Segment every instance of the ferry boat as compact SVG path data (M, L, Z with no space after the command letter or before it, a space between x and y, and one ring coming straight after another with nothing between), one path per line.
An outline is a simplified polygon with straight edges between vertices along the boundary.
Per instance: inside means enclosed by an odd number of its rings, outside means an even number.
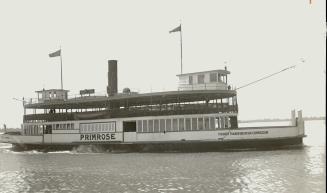
M0 135L0 143L12 143L14 150L25 150L32 149L45 151L56 150L71 150L85 145L103 149L107 151L148 152L201 152L249 149L271 149L298 146L302 146L302 141L305 136L304 123L302 116L302 111L292 111L290 124L285 126L238 127L238 114L237 91L231 87L228 81L229 72L227 68L216 70L182 74L176 75L179 79L178 90L166 92L136 93L125 87L122 93L118 93L117 78L117 60L108 60L108 79L107 94L103 96L96 96L93 89L80 90L80 97L68 98L68 90L60 89L37 90L37 101L23 102L24 114L21 132L13 134L9 133Z

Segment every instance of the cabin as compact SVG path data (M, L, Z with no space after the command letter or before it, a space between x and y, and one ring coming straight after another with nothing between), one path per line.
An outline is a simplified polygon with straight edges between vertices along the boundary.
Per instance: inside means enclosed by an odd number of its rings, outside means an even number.
M180 74L176 76L180 79L179 80L178 90L182 91L189 90L230 90L230 86L228 85L227 76L231 72L227 71L227 70L226 66L224 70L216 70L206 71L191 73Z
M36 91L37 95L38 102L41 103L52 101L64 101L68 99L68 90L58 89L47 89L49 90L42 89L44 90Z

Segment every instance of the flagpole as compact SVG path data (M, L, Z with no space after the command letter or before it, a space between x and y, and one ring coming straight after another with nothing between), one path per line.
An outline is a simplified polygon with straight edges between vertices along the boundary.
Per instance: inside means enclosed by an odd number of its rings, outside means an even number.
M183 74L183 66L182 57L183 59L182 54L182 25L180 22L180 29L181 27L180 32L180 39L181 53L181 74Z
M61 45L60 48L60 55L61 69L61 90L63 90L63 82L62 69L62 54Z

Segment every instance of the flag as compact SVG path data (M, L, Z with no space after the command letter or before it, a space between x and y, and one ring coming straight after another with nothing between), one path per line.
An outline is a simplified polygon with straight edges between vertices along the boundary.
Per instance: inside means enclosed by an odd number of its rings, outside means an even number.
M54 57L61 56L61 49L57 51L49 54L49 57Z
M174 29L170 31L169 32L169 33L181 31L181 25L180 25Z

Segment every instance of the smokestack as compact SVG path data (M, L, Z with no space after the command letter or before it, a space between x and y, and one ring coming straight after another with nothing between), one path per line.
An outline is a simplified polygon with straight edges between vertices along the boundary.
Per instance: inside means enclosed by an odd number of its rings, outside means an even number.
M117 60L108 60L108 81L107 92L109 96L113 96L113 95L117 94L118 90L117 81Z

